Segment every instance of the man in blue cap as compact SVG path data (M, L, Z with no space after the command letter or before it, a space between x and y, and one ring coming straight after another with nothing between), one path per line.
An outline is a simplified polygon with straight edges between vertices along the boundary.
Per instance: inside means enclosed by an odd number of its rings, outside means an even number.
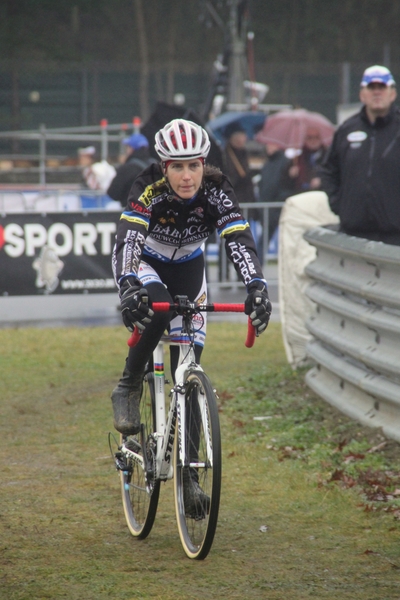
M149 150L149 143L146 137L140 133L135 133L123 140L126 150L126 156L124 164L118 168L116 174L109 187L107 193L112 199L120 202L122 206L126 205L129 192L134 181L139 174L148 166L153 163L158 161L150 157Z
M340 229L347 234L396 245L400 244L400 110L394 104L397 95L394 78L389 70L384 66L374 65L365 70L360 85L360 99L363 104L362 110L341 124L336 132L330 149L321 169L322 189L327 193L332 211L340 217Z

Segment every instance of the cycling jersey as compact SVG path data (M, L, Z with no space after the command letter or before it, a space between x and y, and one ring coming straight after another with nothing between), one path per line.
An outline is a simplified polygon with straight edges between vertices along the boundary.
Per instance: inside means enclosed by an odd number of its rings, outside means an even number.
M205 167L204 183L194 198L187 200L180 200L170 188L158 163L149 167L136 179L131 189L127 204L119 222L113 256L113 266L115 278L118 285L129 275L138 275L140 261L150 257L164 263L182 263L193 259L203 253L206 240L216 230L224 241L227 254L244 284L248 285L253 279L264 279L249 224L243 217L237 199L227 178L218 170L212 167Z

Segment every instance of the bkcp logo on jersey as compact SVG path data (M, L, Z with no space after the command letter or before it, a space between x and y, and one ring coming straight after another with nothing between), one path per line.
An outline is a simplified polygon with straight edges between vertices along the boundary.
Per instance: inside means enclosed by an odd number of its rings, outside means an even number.
M4 295L47 294L51 293L94 292L115 291L111 265L111 257L119 214L114 215L109 213L76 213L32 214L10 214L0 219L0 294Z

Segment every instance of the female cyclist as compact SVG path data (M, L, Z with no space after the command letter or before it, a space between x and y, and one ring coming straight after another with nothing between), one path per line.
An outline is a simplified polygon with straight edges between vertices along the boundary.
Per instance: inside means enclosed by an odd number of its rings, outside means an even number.
M190 301L206 303L207 299L204 250L206 240L215 229L225 241L226 252L247 289L248 294L245 303L245 312L249 315L258 335L267 327L271 311L267 288L249 225L243 217L231 185L221 171L204 163L210 148L208 133L200 126L184 119L174 119L155 135L155 148L162 163L151 165L138 176L131 189L126 208L119 222L113 256L113 271L119 289L123 322L131 332L134 326L143 331L138 344L130 349L123 374L112 395L115 428L126 436L138 433L140 426L139 404L145 367L164 331L168 327L170 336L178 341L181 331L181 317L172 318L166 313L154 313L151 309L152 302L173 302L175 295L187 295ZM196 362L199 362L206 334L206 321L195 337ZM175 374L179 353L178 346L171 346L171 371Z

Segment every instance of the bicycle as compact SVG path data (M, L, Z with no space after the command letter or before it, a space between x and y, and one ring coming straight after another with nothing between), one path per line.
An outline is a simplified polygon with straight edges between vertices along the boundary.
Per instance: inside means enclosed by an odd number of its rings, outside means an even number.
M153 354L153 365L149 365L144 377L140 406L141 426L139 434L131 436L121 435L117 449L114 454L111 447L112 434L109 434L110 449L117 469L120 473L123 507L128 527L133 536L143 540L149 535L155 519L159 498L161 482L174 479L175 511L180 538L184 551L189 558L203 560L211 549L217 525L221 487L221 438L216 394L208 377L200 365L195 362L194 349L195 317L203 312L244 312L244 304L197 304L190 302L186 296L177 296L173 304L163 302L151 304L154 311L173 311L183 317L182 333L179 343L179 361L170 395L169 413L166 418L165 383L163 350L164 340L160 341ZM200 487L202 494L196 499L185 497L185 488L189 483ZM255 337L255 332L249 320L246 346L252 347ZM128 341L128 345L136 345L140 335L136 329Z

